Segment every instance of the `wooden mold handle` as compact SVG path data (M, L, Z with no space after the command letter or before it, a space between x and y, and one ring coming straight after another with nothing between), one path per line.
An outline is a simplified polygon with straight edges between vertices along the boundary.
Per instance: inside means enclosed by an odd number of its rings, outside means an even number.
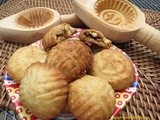
M61 22L63 23L67 23L71 25L73 27L78 27L76 28L81 27L85 27L85 24L80 20L76 14L68 14L64 15L61 15Z
M159 31L153 27L147 24L144 24L143 26L137 33L134 37L134 39L147 47L158 54L159 56L160 54L160 31Z

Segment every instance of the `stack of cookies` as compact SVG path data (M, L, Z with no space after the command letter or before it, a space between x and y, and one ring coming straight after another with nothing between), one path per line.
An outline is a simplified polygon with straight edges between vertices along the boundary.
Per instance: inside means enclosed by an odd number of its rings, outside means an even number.
M37 117L45 120L53 118L60 114L64 109L71 113L79 120L106 120L110 118L113 113L116 101L115 102L114 93L115 91L125 89L129 87L133 83L134 79L134 69L131 60L126 57L122 52L112 49L112 45L110 40L106 39L102 33L96 30L92 29L87 29L82 31L78 38L72 38L71 36L76 33L76 29L65 23L64 23L50 29L43 38L42 42L43 48L39 48L32 46L23 47L15 51L8 61L6 68L10 77L18 83L20 84L20 100L24 106L30 110L32 114L33 114ZM98 52L93 50L97 48L100 49Z

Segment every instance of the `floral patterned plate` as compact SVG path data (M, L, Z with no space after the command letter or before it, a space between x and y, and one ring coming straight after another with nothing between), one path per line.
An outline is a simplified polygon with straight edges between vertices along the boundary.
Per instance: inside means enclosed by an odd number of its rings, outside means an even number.
M37 118L26 108L24 107L23 106L20 101L19 96L19 84L18 84L15 82L8 76L7 71L4 71L4 77L3 75L4 84L8 93L9 96L15 108L17 113L20 117L23 120L41 120ZM137 91L138 83L138 73L135 64L133 63L134 68L135 70L134 81L132 85L128 88L124 90L121 90L117 92L115 92L116 103L115 108L113 114L110 119L111 120L115 117L114 116L118 115L118 113L122 110L132 97L135 93ZM55 118L52 119L54 120L71 120L75 119L73 115L70 113L62 113ZM35 46L42 48L43 48L41 40L36 42L30 45ZM77 29L77 32L71 37L75 38L79 35L82 30L81 29ZM119 50L120 51L130 59L125 52L124 52L120 49L115 47L115 49Z

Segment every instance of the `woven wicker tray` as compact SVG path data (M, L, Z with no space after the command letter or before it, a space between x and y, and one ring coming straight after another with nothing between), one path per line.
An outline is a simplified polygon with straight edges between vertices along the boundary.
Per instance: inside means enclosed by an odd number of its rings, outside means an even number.
M148 49L144 46L138 43L133 40L129 41L129 42L121 44L115 44L116 46L120 48L128 54L136 65L140 76L139 81L139 87L137 92L130 102L127 105L122 111L119 115L120 117L115 118L115 120L123 119L130 120L160 120L160 88L159 90L160 82L160 56L157 56L155 53ZM0 8L0 19L1 19L25 9L38 6L44 6L52 8L58 10L60 14L65 14L74 13L72 5L73 0L10 0L3 4ZM17 44L3 41L1 37L0 39L0 78L2 81L2 75L7 61L14 51L20 47L25 46L21 44ZM147 23L160 30L160 12L156 11L148 10L144 9L142 10L146 15L146 19ZM0 107L6 109L14 109L8 97L2 82L0 82L1 87L0 88Z

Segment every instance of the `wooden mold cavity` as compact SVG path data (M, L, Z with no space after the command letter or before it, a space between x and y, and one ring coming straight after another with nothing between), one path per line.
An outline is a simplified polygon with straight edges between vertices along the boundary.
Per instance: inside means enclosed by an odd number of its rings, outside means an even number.
M124 1L126 0L98 0L95 4L94 8L99 17L107 23L113 25L120 26L125 25L132 24L132 23L137 17L137 13L133 6L132 6L126 2Z
M28 11L21 13L23 14L20 14L16 20L17 25L20 27L27 29L38 28L43 26L50 22L53 18L54 16L54 14L50 11L46 9L35 9L33 10Z

